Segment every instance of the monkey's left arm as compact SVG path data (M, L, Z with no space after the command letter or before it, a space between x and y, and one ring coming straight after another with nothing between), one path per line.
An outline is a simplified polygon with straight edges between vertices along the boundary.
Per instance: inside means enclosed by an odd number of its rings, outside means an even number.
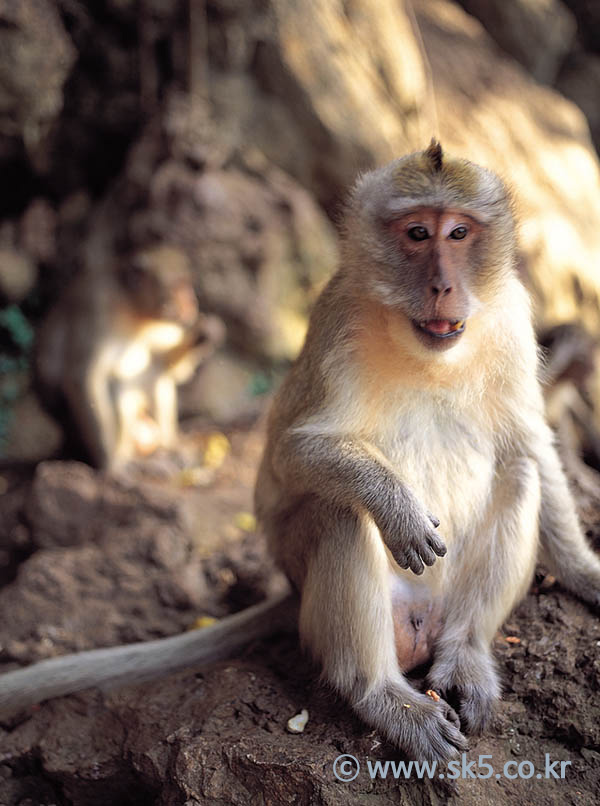
M530 431L528 437L528 451L536 459L539 469L541 489L540 534L543 562L568 589L590 603L600 606L600 558L588 545L577 515L575 503L555 446L553 433L546 423L540 422L535 430Z
M180 344L161 356L160 361L164 369L164 373L169 375L178 384L184 383L191 379L198 367L218 349L225 339L225 329L221 320L215 316L202 314L199 318L198 322L186 333Z

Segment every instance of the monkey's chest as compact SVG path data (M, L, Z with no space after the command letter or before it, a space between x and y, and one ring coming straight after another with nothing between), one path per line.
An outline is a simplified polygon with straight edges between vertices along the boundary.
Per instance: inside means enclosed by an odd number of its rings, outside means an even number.
M141 379L148 373L155 374L156 369L153 365L155 357L165 353L179 346L183 338L183 330L179 325L163 322L144 326L135 339L114 342L113 351L113 359L112 364L114 378L124 382Z
M441 521L440 531L447 538L457 531L472 530L487 508L494 481L496 451L492 436L477 424L477 419L422 402L419 406L401 410L394 427L376 435L374 441L394 466L400 476L426 508Z
M113 364L113 374L115 379L125 383L129 381L137 381L150 371L152 363L152 353L144 343L134 343L115 349L115 360Z

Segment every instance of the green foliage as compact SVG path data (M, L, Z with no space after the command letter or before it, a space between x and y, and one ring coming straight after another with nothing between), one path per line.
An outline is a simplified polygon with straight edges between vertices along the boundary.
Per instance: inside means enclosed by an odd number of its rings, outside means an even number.
M261 396L269 392L273 385L273 378L265 372L260 372L260 371L253 374L250 381L250 392L253 397Z
M0 328L4 328L7 332L13 343L24 352L29 352L33 345L34 337L34 332L32 327L18 306L14 304L0 310Z
M17 305L10 305L0 310L0 450L7 439L12 419L14 406L27 383L31 361L30 357L34 342L34 329Z

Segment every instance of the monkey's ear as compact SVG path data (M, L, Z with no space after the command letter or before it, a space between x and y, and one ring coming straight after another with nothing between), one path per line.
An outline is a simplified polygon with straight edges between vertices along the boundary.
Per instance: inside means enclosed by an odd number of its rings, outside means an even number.
M430 144L425 152L426 157L428 158L436 172L440 171L442 168L443 151L440 143L433 137Z

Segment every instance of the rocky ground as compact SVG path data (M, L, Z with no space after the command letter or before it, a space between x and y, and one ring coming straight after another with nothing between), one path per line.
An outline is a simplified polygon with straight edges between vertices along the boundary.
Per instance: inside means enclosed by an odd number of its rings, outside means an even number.
M504 680L504 698L493 725L483 738L472 741L464 764L474 761L473 775L487 775L486 762L494 768L490 779L447 780L450 769L430 780L419 780L414 770L409 779L371 779L366 762L401 760L397 753L351 716L348 708L318 682L317 673L300 650L296 635L280 635L251 646L237 658L205 668L187 670L160 681L109 692L93 691L47 702L0 724L0 804L4 806L124 804L193 805L266 804L435 804L455 800L467 804L591 804L600 787L600 622L597 616L540 572L527 598L496 637L495 650ZM260 430L230 434L232 450L217 470L197 475L191 487L189 471L171 473L167 481L148 471L123 479L107 479L78 463L50 462L40 465L34 475L4 473L6 492L0 500L0 547L4 573L0 599L0 658L2 670L69 651L172 634L195 625L200 616L220 617L260 599L279 583L249 516L252 479L261 444ZM334 777L333 763L340 754L351 754L362 766L355 780L345 784ZM285 730L288 719L306 707L310 717L304 733L295 736ZM600 548L600 512L587 508L584 514L592 541ZM568 761L563 778L545 777L547 755L551 761ZM498 777L508 761L507 773L531 775L527 781Z

